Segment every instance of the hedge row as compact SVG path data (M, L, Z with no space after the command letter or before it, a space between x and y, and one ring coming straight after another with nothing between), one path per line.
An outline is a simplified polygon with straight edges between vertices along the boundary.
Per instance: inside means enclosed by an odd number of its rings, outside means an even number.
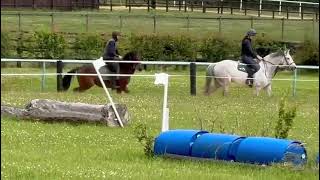
M227 39L218 34L213 34L205 38L199 38L186 35L177 35L137 34L132 34L129 36L123 37L119 43L119 50L121 54L134 50L138 51L144 60L154 61L158 60L167 61L173 60L178 61L201 61L216 62L225 59L238 59L240 55L240 42ZM10 38L13 34L1 31L1 57L28 58L63 59L96 59L102 55L105 44L108 38L97 34L76 34L72 39L68 36L61 34L46 32L36 32L28 37L24 34L18 34L20 40L14 41ZM307 41L299 45L301 47L294 50L294 59L298 64L313 65L319 65L319 44L311 41ZM274 52L286 45L282 42L275 41L265 36L257 36L254 41L254 45L256 49L268 50ZM259 51L261 56L267 55L263 51Z

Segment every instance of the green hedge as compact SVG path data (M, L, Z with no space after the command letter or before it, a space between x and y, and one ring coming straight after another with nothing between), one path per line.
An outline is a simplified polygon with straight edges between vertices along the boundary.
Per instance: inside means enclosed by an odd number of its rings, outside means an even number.
M296 53L294 59L297 64L310 65L315 65L319 66L319 44L311 41L309 39L302 44L300 48L298 48Z
M40 32L35 32L32 38L35 42L34 46L29 47L29 51L33 52L35 57L39 58L52 59L60 59L64 58L65 54L66 44L65 38L61 35L56 33L51 33L43 31L38 31Z
M8 33L1 31L1 58L5 57L9 57L10 55L11 44Z
M82 35L76 36L75 41L73 47L75 54L74 53L74 58L79 59L93 59L99 57L103 53L104 45L105 44L101 36L94 34L86 34Z
M132 34L129 38L129 50L135 50L140 53L143 58L151 61L164 60L173 60L190 61L196 58L198 46L197 42L193 39L189 37L182 35L178 36L162 35L149 34L145 35L138 35Z
M237 60L240 56L240 48L241 42L228 39L216 34L211 34L203 38L189 36L188 34L174 35L142 34L132 34L121 38L119 45L119 50L122 55L129 51L133 50L138 51L144 60L155 61L203 61L216 62L225 59L232 59ZM58 59L62 58L77 59L95 59L101 57L106 43L110 37L105 37L98 34L76 34L72 36L64 34L53 33L41 31L42 32L36 32L29 37L28 41L24 40L17 44L17 48L10 52L11 42L7 33L1 32L1 57L13 57L17 55L16 51L23 49L24 53L19 52L25 57L16 57L18 58L41 58ZM293 50L295 60L298 64L319 65L319 45L311 41L307 41L299 45L302 46L294 51ZM276 41L262 34L253 40L255 48L268 48L270 52L274 52L283 47L285 43Z

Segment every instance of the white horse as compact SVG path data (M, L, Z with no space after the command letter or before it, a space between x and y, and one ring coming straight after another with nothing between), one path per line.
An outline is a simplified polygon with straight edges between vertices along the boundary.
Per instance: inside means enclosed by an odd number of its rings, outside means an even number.
M245 70L241 70L240 66L239 67L239 62L231 60L225 60L209 65L207 69L206 76L206 81L204 94L209 95L222 86L224 96L228 95L229 87L230 83L233 82L240 84L246 85L245 81L246 81L248 75ZM272 79L278 70L286 69L293 70L297 67L296 66L288 50L285 51L281 51L274 53L272 53L264 57L262 61L259 63L260 67L259 71L254 74L253 79L254 80L253 85L255 88L255 93L258 97L260 89L265 89L270 97L272 92L271 85ZM212 85L212 81L214 81L214 85Z

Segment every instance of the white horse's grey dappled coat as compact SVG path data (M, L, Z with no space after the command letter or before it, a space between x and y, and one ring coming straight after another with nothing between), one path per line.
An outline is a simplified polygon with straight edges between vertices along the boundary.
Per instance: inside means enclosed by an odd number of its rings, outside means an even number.
M209 95L222 86L223 90L223 94L226 95L228 94L230 82L234 82L240 84L246 85L247 73L237 70L238 61L230 60L222 60L222 61L209 65L207 69L206 77L205 92L204 90L205 95ZM263 60L259 63L260 67L259 71L255 73L253 77L254 81L253 85L255 88L255 92L258 97L260 89L265 89L270 97L272 92L271 87L272 79L276 71L283 69L295 70L296 66L288 50L285 51L281 51L274 53L272 53L264 57Z

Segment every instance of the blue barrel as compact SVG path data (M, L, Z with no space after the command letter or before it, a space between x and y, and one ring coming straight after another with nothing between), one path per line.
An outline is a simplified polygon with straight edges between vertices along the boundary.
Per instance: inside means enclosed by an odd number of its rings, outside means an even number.
M289 140L279 139L264 137L247 137L241 141L238 147L237 151L235 155L235 160L238 162L250 163L259 164L264 164L268 165L272 163L287 162L292 163L296 165L298 164L302 164L306 163L307 159L307 154L305 149L301 143L299 142Z
M190 156L191 152L191 147L193 143L197 138L206 133L208 133L207 131L193 130L171 130L163 132L157 137L156 137L154 145L154 155L173 154L186 156Z
M220 134L208 133L202 135L198 138L195 141L192 146L191 151L191 156L195 157L206 158L211 158L219 160L234 160L234 157L230 156L230 148L233 142L234 142L240 138L241 140L241 137L236 135Z

